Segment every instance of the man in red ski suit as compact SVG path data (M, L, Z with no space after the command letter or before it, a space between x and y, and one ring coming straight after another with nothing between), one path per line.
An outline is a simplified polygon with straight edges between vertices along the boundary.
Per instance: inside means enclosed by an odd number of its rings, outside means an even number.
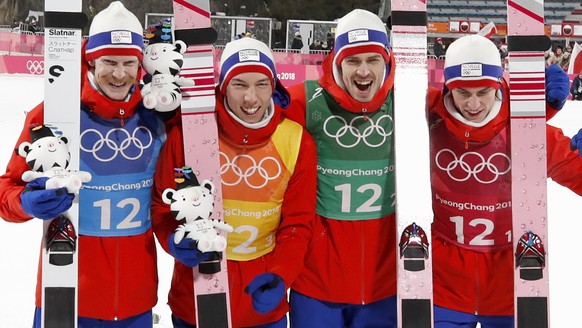
M315 215L316 155L312 138L300 125L282 116L282 107L289 103L289 96L278 80L271 50L263 43L250 37L229 42L222 53L219 84L216 95L216 107L218 126L224 221L234 227L234 232L227 234L228 245L226 251L233 327L287 327L288 306L286 292L302 268L312 233L312 226ZM197 171L194 163L185 163L181 129L177 128L170 131L156 171L153 214L157 237L164 248L176 258L169 298L169 304L173 314L174 327L193 327L196 322L192 271L208 254L174 241L175 230L180 222L176 221L168 206L163 202L162 193L168 188L176 188L173 169L192 164L192 170Z
M510 151L509 87L504 78L498 50L493 42L479 35L470 35L456 40L447 49L444 69L445 83L444 90L429 89L428 111L427 116L430 130L431 176L434 218L432 227L433 279L434 284L435 328L476 327L478 322L485 328L513 327L514 300L513 295L513 255L511 233L512 229ZM553 180L577 193L582 195L582 181L579 176L582 169L582 161L577 154L569 149L570 140L560 129L547 125L547 156L548 174ZM560 67L553 65L546 68L546 94L548 119L561 109L568 95L568 77Z
M157 301L158 284L155 245L150 216L152 182L157 159L165 138L165 124L154 112L143 107L138 83L143 44L142 27L138 19L117 0L93 18L87 42L83 45L82 82L80 105L81 115L80 150L80 170L91 172L92 180L84 184L79 194L78 303L79 327L153 327L152 310ZM10 222L26 222L33 218L50 219L64 212L71 206L74 196L61 189L45 189L46 178L39 178L27 184L21 180L22 173L29 169L24 157L14 154L9 161L6 172L0 179L0 216ZM43 124L44 107L42 103L27 114L24 128L17 142L17 146L32 139L29 127ZM36 299L35 327L40 327L41 286L41 269L39 265Z
M291 287L290 304L290 327L396 327L396 231L394 199L393 99L394 65L385 25L376 14L357 8L340 19L337 24L334 49L323 61L323 75L318 81L306 81L289 89L292 96L291 107L283 114L305 126L316 142L318 154L317 214L312 241L304 269Z

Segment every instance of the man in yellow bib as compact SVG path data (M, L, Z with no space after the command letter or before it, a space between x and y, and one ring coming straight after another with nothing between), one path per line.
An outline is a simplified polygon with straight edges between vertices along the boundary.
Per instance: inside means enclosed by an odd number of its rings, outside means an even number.
M309 134L298 124L281 116L281 109L289 103L289 95L278 80L271 51L265 44L252 38L243 38L229 43L224 49L220 64L221 73L216 95L222 189L225 222L234 227L234 232L228 234L227 259L233 327L287 328L288 304L286 298L287 289L302 269L311 236L311 226L315 217L316 159L315 145ZM186 243L175 244L173 234L179 223L174 220L169 208L160 197L166 188L175 188L174 168L190 165L196 170L195 163L184 163L181 128L170 131L156 172L153 217L157 235L163 247L176 258L169 302L173 315L174 327L194 327L195 317L192 268L206 258L206 253L188 247Z

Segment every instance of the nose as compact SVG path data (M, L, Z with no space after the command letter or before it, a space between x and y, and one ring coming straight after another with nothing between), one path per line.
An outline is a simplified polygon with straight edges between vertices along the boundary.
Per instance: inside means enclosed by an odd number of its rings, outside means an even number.
M370 74L370 69L367 63L363 62L362 62L358 68L357 70L357 74L362 77L364 77Z
M117 79L122 79L125 77L126 73L124 68L122 67L124 66L116 66L113 71L113 76Z
M468 103L467 104L470 109L475 110L473 109L478 109L480 105L480 102L479 97L478 97L475 95L470 95L472 96L468 99Z
M245 93L244 95L244 99L245 103L249 104L253 104L255 103L257 99L257 95L256 91L254 87L250 87Z

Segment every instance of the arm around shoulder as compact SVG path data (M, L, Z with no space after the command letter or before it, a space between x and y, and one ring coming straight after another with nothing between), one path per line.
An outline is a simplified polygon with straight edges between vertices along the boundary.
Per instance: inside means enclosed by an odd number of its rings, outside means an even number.
M280 275L288 286L292 283L303 268L305 258L312 236L312 229L315 215L317 173L316 167L317 161L315 143L307 131L303 129L301 145L295 169L292 175L285 193L281 210L282 216L281 223L277 231L276 246L268 264L267 271Z
M287 90L291 96L289 107L283 110L282 112L284 116L304 126L305 126L306 116L306 95L304 83L299 83L287 88Z

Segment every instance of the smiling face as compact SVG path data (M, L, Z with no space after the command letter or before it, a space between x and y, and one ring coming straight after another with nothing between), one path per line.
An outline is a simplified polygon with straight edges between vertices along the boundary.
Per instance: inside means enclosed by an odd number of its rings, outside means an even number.
M347 91L351 97L360 102L367 102L371 101L379 89L383 81L386 62L380 53L371 52L346 56L341 63L341 73L342 79Z
M261 121L271 102L272 90L272 83L269 77L262 73L250 72L239 74L230 79L226 89L226 96L228 107L238 118L247 123L256 123Z
M482 122L488 115L496 101L496 89L491 87L475 87L471 88L454 88L451 92L455 106L462 116L469 121L476 123Z
M124 100L137 80L137 76L139 68L139 62L137 56L102 56L93 60L89 61L89 65L92 66L96 84L99 90L108 97L113 100L120 101Z

